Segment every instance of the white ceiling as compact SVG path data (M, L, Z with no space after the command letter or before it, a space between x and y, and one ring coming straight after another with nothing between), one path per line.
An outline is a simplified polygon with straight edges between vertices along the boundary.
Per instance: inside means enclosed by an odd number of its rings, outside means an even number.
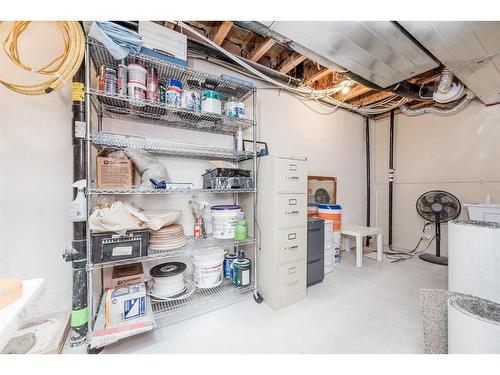
M276 21L261 23L291 40L335 63L382 87L387 87L434 68L439 65L423 51L390 21L313 21Z
M500 21L472 21L468 22L448 21L433 22L427 21L407 21L399 23L426 48L447 67L486 104L492 104L500 102Z

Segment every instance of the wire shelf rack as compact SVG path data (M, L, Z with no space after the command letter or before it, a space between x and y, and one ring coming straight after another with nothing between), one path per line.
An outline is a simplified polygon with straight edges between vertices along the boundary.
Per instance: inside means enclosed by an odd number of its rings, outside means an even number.
M116 94L111 94L91 88L90 91L93 105L96 109L103 117L149 124L222 134L233 134L240 130L244 131L252 127L254 124L252 120L243 118L233 118L228 116L194 111L167 105L158 102L146 100L140 100L134 99L132 103L130 97ZM143 105L142 106L132 105L139 102Z
M192 296L184 300L161 302L153 302L152 307L157 327L162 327L174 324L214 310L220 309L245 299L249 293L253 292L254 286L253 282L246 286L238 287L232 284L230 280L225 279L222 284L216 287L208 289L196 289Z
M213 247L220 247L226 249L253 244L256 242L254 237L250 237L242 241L237 241L233 239L218 239L211 236L204 238L200 238L196 239L192 236L187 236L187 243L182 247L175 249L155 250L153 251L149 249L148 256L103 263L96 263L89 266L90 270L105 268L119 265L136 263L140 262L166 259L174 257L190 255L193 250L202 249Z
M194 71L188 68L146 55L138 53L132 52L124 59L124 64L135 63L140 63L144 66L153 66L157 68L159 80L166 80L170 78L179 80L187 87L199 90L215 90L221 93L224 99L231 97L236 97L239 101L243 101L250 97L255 91L255 87L250 85L244 85L224 79L218 76L204 72ZM90 49L90 54L96 68L101 65L116 68L120 62L114 59L105 47L99 42L92 38L88 38L88 42Z
M160 139L149 138L130 135L126 135L100 132L91 136L92 142L97 148L104 147L119 149L129 147L142 149L152 153L165 155L175 157L180 157L197 159L220 160L238 161L253 157L254 153L249 151L243 151L239 152L232 149L211 146L209 145L186 143L174 142L170 142Z
M137 187L123 188L108 188L106 189L90 188L86 190L87 195L158 195L181 194L191 194L195 195L201 193L214 193L218 194L237 193L254 193L256 188L228 189L209 189L189 188L157 189Z

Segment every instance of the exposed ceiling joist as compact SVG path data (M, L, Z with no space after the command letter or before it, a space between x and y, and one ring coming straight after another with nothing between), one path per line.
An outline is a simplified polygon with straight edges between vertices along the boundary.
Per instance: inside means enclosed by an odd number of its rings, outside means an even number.
M265 39L260 43L249 53L248 58L252 61L257 62L273 45L277 42L273 39L269 37Z
M305 56L299 54L294 52L295 53L290 54L283 62L278 69L279 69L280 73L286 74L298 65L303 62L306 58Z
M224 40L231 29L233 25L233 22L229 21L223 21L212 40L213 40L213 42L219 45L221 45Z
M309 77L305 79L304 83L305 85L309 85L319 80L324 77L333 72L333 70L329 68L326 68L321 70Z

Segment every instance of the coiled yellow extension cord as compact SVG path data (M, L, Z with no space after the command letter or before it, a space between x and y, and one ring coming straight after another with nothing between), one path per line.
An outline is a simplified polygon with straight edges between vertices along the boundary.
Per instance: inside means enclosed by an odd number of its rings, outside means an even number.
M85 48L85 35L79 23L75 21L56 21L64 40L64 52L44 67L37 69L28 66L21 61L18 46L18 39L32 21L15 21L13 24L7 36L3 42L3 49L12 62L17 66L27 71L34 72L46 76L51 76L48 80L32 85L23 85L10 82L0 78L0 83L12 90L19 93L27 95L41 95L46 94L61 87L75 75L83 60Z

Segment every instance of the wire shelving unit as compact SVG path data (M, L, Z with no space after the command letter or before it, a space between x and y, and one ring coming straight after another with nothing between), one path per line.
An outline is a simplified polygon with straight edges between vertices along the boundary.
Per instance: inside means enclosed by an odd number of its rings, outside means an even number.
M90 182L92 174L92 149L123 149L127 147L140 148L158 155L196 159L232 161L235 165L244 160L251 160L253 183L257 187L257 155L256 91L255 87L237 82L232 79L198 71L138 53L131 53L122 61L115 60L102 44L88 37L85 54L85 88L87 183L86 193L89 216L93 197L103 195L137 195L141 196L179 194L231 194L236 205L239 201L239 194L251 194L253 210L253 233L258 233L255 225L257 188L239 189L195 189L192 184L173 184L165 190L139 187L135 186L109 189L98 189ZM187 238L187 243L179 249L149 250L147 257L93 264L92 259L92 238L87 219L86 247L87 251L87 293L89 317L88 343L91 348L96 347L96 342L106 345L117 340L104 338L93 340L93 330L98 317L101 326L103 313L102 306L102 285L96 284L96 272L101 274L105 268L117 265L187 256L194 250L216 246L236 250L244 246L253 248L252 281L248 286L237 287L225 278L219 286L208 289L196 289L190 297L182 300L163 302L152 302L151 307L155 322L154 327L169 325L232 304L258 292L256 279L257 241L251 237L244 241L222 240L211 237L201 239ZM137 105L137 100L132 100L128 96L111 94L98 90L94 73L102 65L116 69L120 63L128 64L133 62L156 67L160 81L172 78L182 81L185 87L195 91L214 90L221 92L223 104L230 97L251 104L250 118L232 118L227 116L197 112L146 100ZM128 134L107 133L102 131L103 119L116 119L137 123L137 129L144 123L195 131L222 134L234 137L239 130L251 132L253 141L252 151L239 152L234 149L200 144L173 142L164 139L152 138ZM95 293L96 289L101 289L100 296ZM92 115L97 118L96 125ZM125 333L119 337L130 336Z

